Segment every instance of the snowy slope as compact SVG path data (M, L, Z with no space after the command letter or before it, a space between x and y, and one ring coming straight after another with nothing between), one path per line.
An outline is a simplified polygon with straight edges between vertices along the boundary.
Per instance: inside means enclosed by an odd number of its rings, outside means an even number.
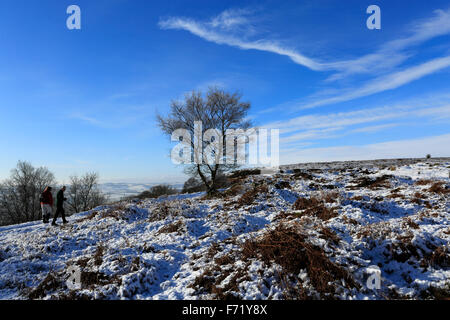
M54 227L35 222L0 228L0 299L222 299L229 298L252 299L317 299L334 298L343 299L442 298L450 293L450 223L449 180L450 161L444 161L422 162L397 166L354 164L337 168L287 170L281 174L248 176L236 181L223 198L205 199L203 194L180 195L157 199L106 206L72 216L69 225ZM381 269L381 289L367 289L368 267L374 265ZM72 266L81 271L81 289L67 288L68 269Z

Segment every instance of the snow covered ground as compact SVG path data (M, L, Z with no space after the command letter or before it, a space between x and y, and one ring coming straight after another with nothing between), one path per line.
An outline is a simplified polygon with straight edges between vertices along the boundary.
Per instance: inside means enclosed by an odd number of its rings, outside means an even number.
M0 299L304 299L434 299L450 297L450 226L449 159L405 163L400 162L344 163L340 165L290 166L277 175L251 175L237 178L221 198L208 199L202 194L186 194L157 199L116 204L73 215L68 225L55 227L34 222L0 228ZM67 286L70 270L78 270L81 276L80 289ZM380 272L380 288L368 285L367 280L377 268Z

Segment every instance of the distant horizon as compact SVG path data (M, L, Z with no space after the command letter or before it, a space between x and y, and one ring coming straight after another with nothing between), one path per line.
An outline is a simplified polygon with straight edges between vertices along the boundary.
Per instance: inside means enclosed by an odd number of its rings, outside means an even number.
M156 181L151 178L140 178L108 179L103 179L100 175L99 184L122 184L145 185L162 185L164 184L173 186L176 185L183 185L186 180L190 178L186 174L184 177L178 180L168 181ZM344 162L360 162L369 161L407 159L427 159L427 154L422 157L401 157L379 158L354 159L350 160L335 160L313 161L297 162L282 164L280 164L280 167L296 165L301 164L323 163ZM434 155L430 154L431 158L430 159L450 159L450 155L432 156ZM57 185L63 185L67 183L60 182L56 177ZM0 178L0 182L1 182L9 178L7 177L3 178ZM241 168L237 168L236 170L243 169Z

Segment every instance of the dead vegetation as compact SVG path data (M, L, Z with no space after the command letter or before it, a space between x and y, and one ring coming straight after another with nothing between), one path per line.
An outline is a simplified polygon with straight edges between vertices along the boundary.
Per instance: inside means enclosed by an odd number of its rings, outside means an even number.
M221 247L217 242L213 242L215 243L212 243L207 252L206 257L210 258L210 259L214 257L221 249Z
M195 289L197 293L208 293L213 295L213 299L222 300L240 300L239 287L239 283L249 279L248 275L245 268L239 268L233 271L229 270L220 270L220 266L218 264L213 268L209 268L199 275L189 287ZM220 285L227 277L231 277L225 285Z
M448 194L450 193L450 189L449 189L443 186L445 186L445 182L441 181L440 181L433 183L431 187L427 190L430 192L440 194Z
M341 217L343 221L347 223L347 224L351 224L355 226L357 226L359 224L356 220L345 215L342 215Z
M103 262L103 257L105 249L106 249L104 245L103 244L99 244L96 249L96 251L93 257L95 267L96 266L100 266Z
M390 180L391 179L395 177L391 175L383 175L378 177L374 179L366 176L359 178L354 181L355 185L355 186L351 188L366 188L375 190L385 188L389 188L391 187Z
M436 248L429 259L430 265L437 268L446 268L450 267L450 252L449 248L444 246L439 246L441 247Z
M393 231L390 224L387 222L382 221L382 222L375 223L369 224L360 228L356 235L357 238L362 239L374 239L383 240L391 236L391 235Z
M299 169L294 169L293 172L294 172L293 176L296 178L301 178L305 180L312 180L315 178L312 175L306 172Z
M163 220L170 216L173 217L177 216L180 212L176 206L176 203L168 201L164 201L159 203L158 203L157 207L153 210L149 216L149 221L151 222Z
M336 208L332 207L326 207L327 198L311 197L309 198L299 197L293 205L294 210L302 211L301 215L316 216L321 219L325 221L335 217L338 215Z
M414 184L418 186L429 185L427 184L431 184L435 181L428 179L420 179L418 180L414 183Z
M60 275L49 272L48 274L38 286L32 289L30 289L26 295L29 299L41 299L45 297L49 294L56 291L63 289L67 287L64 281L60 279ZM81 288L92 288L97 285L105 285L114 282L118 282L118 278L111 278L104 274L100 272L88 271L81 271ZM73 291L72 291L67 294L58 295L52 297L55 298L64 300L73 297L73 299L91 299L84 295L80 295Z
M212 265L199 275L189 287L195 289L197 294L211 294L213 299L227 300L240 298L240 284L249 279L248 266L253 258L263 261L265 265L270 266L275 263L280 266L282 271L275 274L277 283L283 290L283 294L286 299L308 299L313 298L306 291L297 275L302 270L306 270L314 288L323 299L332 299L342 285L348 289L360 287L348 272L342 267L332 262L321 248L307 242L306 237L297 227L291 227L281 224L276 228L268 232L259 238L248 240L241 245L241 250L234 252L229 252L214 259ZM320 231L320 236L335 245L339 243L340 239L332 230L322 227ZM222 248L220 244L214 242L206 253L206 257L211 259L219 254ZM238 260L248 261L245 266L234 267L233 264ZM270 283L265 286L270 287Z
M405 220L405 224L411 228L414 229L418 229L420 228L419 225L410 218L406 218Z
M199 275L189 287L194 289L197 294L211 294L213 299L224 300L235 300L240 299L239 290L239 285L242 281L249 280L247 271L248 264L236 268L230 267L236 260L232 253L226 253L214 259L212 265ZM222 246L218 243L214 242L206 252L205 256L209 261L221 252ZM225 284L221 283L228 278L229 278ZM201 257L194 257L197 259Z
M55 277L52 273L51 271L50 271L40 284L35 288L31 290L28 294L28 298L34 300L43 298L50 292L56 291L58 289L62 286L62 282Z
M168 224L164 226L158 230L157 234L165 234L177 232L178 234L183 229L184 225L183 221L179 220L179 221L169 224Z
M257 258L261 260L268 265L278 263L287 274L296 275L305 268L315 290L321 294L323 298L331 298L330 294L335 293L338 286L337 282L343 281L345 287L352 289L359 286L345 269L329 260L322 249L307 242L305 236L297 229L280 224L275 229L268 232L262 237L258 239L246 241L242 247L242 255L247 259ZM328 236L335 238L330 232L325 231Z
M397 261L401 263L405 263L412 258L419 260L420 259L420 255L418 250L419 248L411 242L412 236L406 236L402 237L397 237L398 241L386 245L386 255Z
M224 255L220 257L219 257L214 260L215 264L220 266L227 265L234 263L235 260L234 259L231 255Z
M329 204L340 201L340 196L339 192L335 191L330 191L328 192L322 192L320 196L320 198L322 198L324 202Z
M108 276L101 272L91 271L82 271L81 274L81 282L82 288L93 288L94 286L101 285L105 285L112 282L112 279L108 277Z
M261 185L259 186L255 186L250 190L246 192L240 197L238 201L238 205L241 207L246 205L250 205L255 201L258 196L258 195L263 194L263 195L268 193L268 187L265 185Z
M93 211L85 217L84 217L81 219L77 221L82 222L86 221L91 220L97 216L98 212L99 211Z
M245 178L251 175L257 175L261 174L261 170L259 169L248 169L244 170L241 170L233 172L229 177L231 179L237 179L235 178L241 179Z
M288 181L284 181L282 180L278 182L273 186L277 189L291 189L291 185L290 184Z
M422 299L444 300L450 300L450 284L445 285L447 286L441 288L430 286L431 287L427 289L429 290L422 291L421 296Z
M85 268L88 264L88 263L91 259L88 257L83 257L85 258L81 258L76 261L75 264L81 267L81 268Z
M241 185L243 184L233 184L232 186L222 193L223 197L233 197L243 193L244 187Z
M338 245L341 240L340 238L335 232L328 228L323 226L321 226L320 231L320 235L319 237L326 240L326 241L335 244L333 245Z

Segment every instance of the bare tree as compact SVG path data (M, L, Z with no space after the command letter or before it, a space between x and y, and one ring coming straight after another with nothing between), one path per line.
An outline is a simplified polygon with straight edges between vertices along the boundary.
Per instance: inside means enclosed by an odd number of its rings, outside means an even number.
M164 133L170 136L176 129L186 129L193 137L196 129L194 124L197 120L202 122L202 137L207 129L217 129L217 136L221 137L223 141L217 141L222 152L216 152L212 157L221 158L222 162L208 163L205 159L186 166L185 172L193 177L199 177L205 186L208 194L212 194L216 192L217 188L217 177L226 172L237 167L237 162L231 163L226 160L227 153L225 149L226 145L227 129L247 129L250 125L249 121L244 120L250 107L250 103L240 101L242 96L238 93L229 93L217 88L210 88L205 97L199 92L194 91L186 95L184 101L172 101L171 106L170 114L166 117L159 115L157 117L159 126ZM207 142L202 142L202 152L211 141ZM191 139L191 149L195 151L194 139ZM194 158L198 155L193 154Z
M14 224L41 219L42 215L39 198L45 187L53 185L55 182L54 175L45 167L34 168L29 162L19 161L16 168L11 171L11 175L9 179L0 184L0 216L2 224Z
M70 176L70 185L67 192L68 196L67 204L69 208L69 213L76 213L86 211L103 204L107 203L107 197L100 191L98 187L98 183L99 177L97 173L87 173L81 177L75 176Z
M194 177L191 177L187 180L186 180L183 186L182 193L190 193L194 192L205 191L205 187L203 183Z

